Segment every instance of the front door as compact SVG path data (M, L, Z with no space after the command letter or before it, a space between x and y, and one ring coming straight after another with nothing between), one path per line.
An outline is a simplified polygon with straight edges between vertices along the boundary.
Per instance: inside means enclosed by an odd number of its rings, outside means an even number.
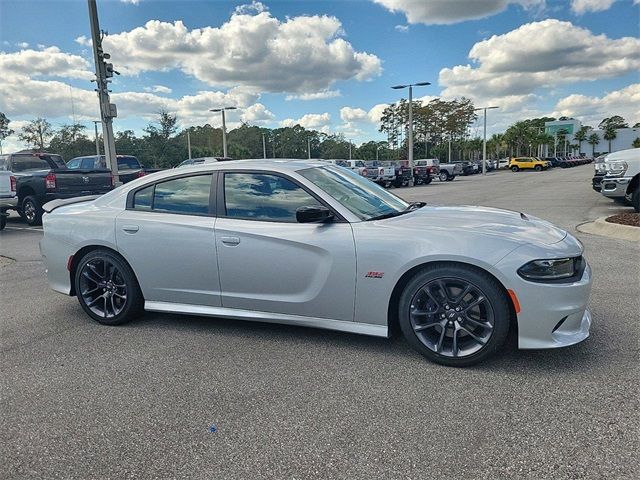
M116 218L116 237L118 249L131 265L140 283L145 300L196 305L221 306L218 271L215 253L215 218L210 206L212 174L201 174L176 178L166 181L162 181L134 192L125 211Z
M219 185L223 184L224 194L223 205L219 206L215 230L223 307L351 321L354 314L356 260L353 233L349 223L337 221L321 224L296 222L296 211L298 207L320 205L318 200L293 180L277 174L256 172L226 172Z

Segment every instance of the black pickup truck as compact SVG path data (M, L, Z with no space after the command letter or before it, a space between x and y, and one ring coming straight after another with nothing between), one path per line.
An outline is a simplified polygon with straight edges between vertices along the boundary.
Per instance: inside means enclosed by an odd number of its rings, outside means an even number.
M47 153L21 152L6 156L7 170L11 171L16 179L16 188L18 199L16 209L29 225L40 225L43 211L41 206L50 201L56 199L61 199L89 195L101 195L113 189L113 179L110 171L105 169L68 169L60 155Z
M140 163L135 156L127 155L117 155L118 171L119 180L124 184L150 173L158 171L161 169L145 169L144 165ZM107 169L106 158L104 155L93 155L89 156L77 157L67 161L67 168L72 169Z

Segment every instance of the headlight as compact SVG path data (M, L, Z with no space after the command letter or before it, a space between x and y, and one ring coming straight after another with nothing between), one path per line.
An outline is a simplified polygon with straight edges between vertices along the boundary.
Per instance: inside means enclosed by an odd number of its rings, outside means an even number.
M607 174L611 176L620 176L624 174L627 170L628 166L626 162L622 161L615 161L611 162L605 162L606 170Z
M606 172L606 165L603 163L596 163L595 165L595 169L596 173L600 173L605 174Z
M530 280L543 281L558 280L573 277L579 271L582 261L582 257L574 257L570 258L535 260L528 263L523 266L518 270L518 274L524 278Z

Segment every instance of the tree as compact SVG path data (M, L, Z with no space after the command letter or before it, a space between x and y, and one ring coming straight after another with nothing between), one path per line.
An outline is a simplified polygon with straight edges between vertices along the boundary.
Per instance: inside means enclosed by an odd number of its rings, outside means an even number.
M600 139L597 133L593 133L588 137L587 141L592 147L592 156L595 156L595 146L600 143Z
M591 127L583 126L575 133L574 138L577 142L578 140L579 147L578 149L580 153L582 148L582 144L587 138L587 133Z
M9 127L10 120L6 116L4 113L0 112L0 155L2 152L2 146L3 142L6 138L15 132L11 129Z
M634 124L632 128L640 128L640 122L638 122Z
M19 139L38 150L43 151L48 140L52 136L53 132L51 124L45 118L37 118L23 127L19 135Z
M616 129L614 128L610 125L609 125L605 128L604 132L603 137L604 140L608 141L608 152L611 152L611 141L615 139L617 136Z
M95 144L84 134L85 126L81 124L67 124L62 126L56 131L47 148L51 151L61 155L66 160L76 157L86 155L90 155L95 153Z
M607 127L611 127L615 129L628 128L628 123L624 119L624 118L618 115L614 115L616 116L608 117L602 120L598 126L601 130L606 130Z
M640 137L636 137L631 145L635 148L640 148Z

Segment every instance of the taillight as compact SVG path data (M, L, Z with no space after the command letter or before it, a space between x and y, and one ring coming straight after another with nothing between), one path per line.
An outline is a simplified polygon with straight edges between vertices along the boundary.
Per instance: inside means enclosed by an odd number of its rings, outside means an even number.
M48 190L55 190L56 188L56 177L54 173L49 173L45 178L45 188Z
M364 177L368 176L368 172L367 169L363 169L361 174L363 175L361 176L366 176Z
M384 175L384 168L379 168L379 173L380 175Z
M16 187L16 177L14 176L10 176L10 191L12 192L16 192L17 188Z
M137 174L137 178L140 178L146 175L146 172L145 172L141 170Z

